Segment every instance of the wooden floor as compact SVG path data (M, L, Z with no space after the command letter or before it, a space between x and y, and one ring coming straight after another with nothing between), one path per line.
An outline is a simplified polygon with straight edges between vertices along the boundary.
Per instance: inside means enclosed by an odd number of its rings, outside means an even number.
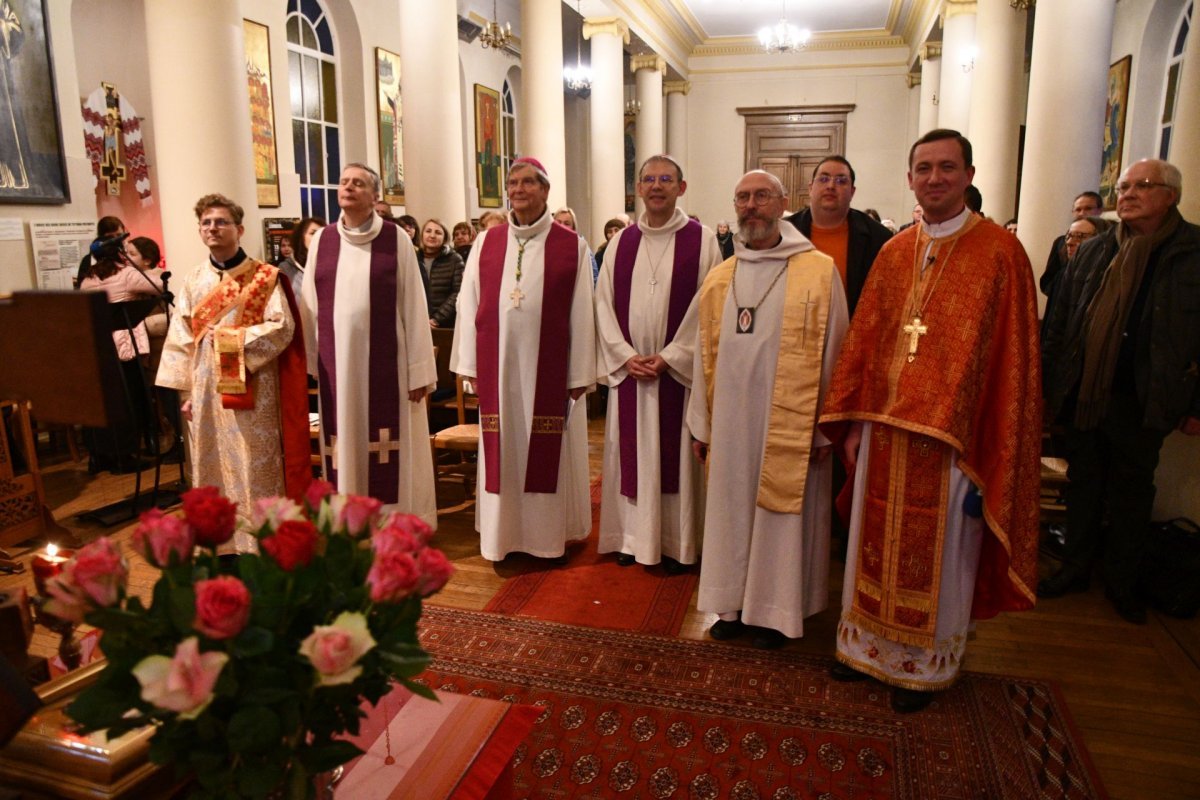
M1098 585L1088 593L1040 603L1035 610L981 623L968 649L966 669L1052 680L1060 687L1110 796L1119 800L1200 798L1200 620L1180 621L1152 613L1146 626L1125 624L1109 607ZM441 605L479 611L513 570L481 559L471 509L441 517L436 541L458 567L453 580L434 600ZM51 455L60 462L46 468L45 480L49 502L57 520L84 541L109 532L127 538L129 525L108 530L79 520L73 515L125 497L133 487L131 476L89 476L82 464L72 464L65 455ZM798 652L832 654L839 602L842 564L834 560L831 571L831 608L806 621L806 637L787 646ZM680 636L703 640L713 617L694 610L694 600ZM603 433L601 420L591 422L589 445L593 475L598 474ZM135 563L135 581L143 591L153 579L153 569ZM0 575L0 590L18 583L32 587L32 577ZM35 539L10 550L27 560L42 543ZM38 632L34 648L44 653L55 645L49 634ZM443 487L443 504L461 499L459 487Z

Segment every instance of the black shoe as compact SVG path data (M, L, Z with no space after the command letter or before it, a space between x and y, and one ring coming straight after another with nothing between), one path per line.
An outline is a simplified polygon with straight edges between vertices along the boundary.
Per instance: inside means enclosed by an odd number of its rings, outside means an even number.
M721 641L730 640L741 636L746 632L747 626L739 620L718 620L709 628L709 634L714 640Z
M759 649L778 649L784 646L788 642L788 638L778 630L763 628L752 638L752 645Z
M829 671L830 677L837 681L844 682L857 682L867 680L870 676L851 667L840 662L837 662L831 666Z
M1087 572L1081 573L1073 569L1069 569L1064 567L1052 576L1039 582L1036 589L1037 597L1045 599L1051 599L1061 597L1067 594L1084 592L1088 590L1090 582Z
M620 553L616 558L618 565L625 567L633 565L636 560L633 554Z
M674 576L686 573L690 570L690 565L684 564L674 559L665 556L662 560L663 568L667 575Z
M1147 620L1146 609L1144 602L1132 593L1106 590L1105 595L1119 616L1130 623L1140 625L1145 624Z
M897 713L912 713L922 710L932 702L935 696L934 692L917 691L901 688L894 688L892 692L891 707Z

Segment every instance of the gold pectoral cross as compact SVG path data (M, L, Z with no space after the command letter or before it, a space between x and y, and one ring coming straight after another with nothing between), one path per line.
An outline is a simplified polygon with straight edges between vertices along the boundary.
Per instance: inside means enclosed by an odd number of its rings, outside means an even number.
M908 363L914 361L918 350L920 336L927 334L928 331L927 326L923 325L919 316L914 316L913 321L903 327L903 332L909 335L909 347L907 359Z
M508 296L513 302L513 307L519 309L521 302L525 295L521 290L519 286L515 286Z

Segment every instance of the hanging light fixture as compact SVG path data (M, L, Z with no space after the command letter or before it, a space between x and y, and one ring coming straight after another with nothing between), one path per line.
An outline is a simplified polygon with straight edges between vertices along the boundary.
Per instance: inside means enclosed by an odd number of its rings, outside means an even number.
M576 64L573 68L568 66L564 68L564 79L568 90L584 96L589 92L592 82L592 76L589 67L583 66L581 62L582 40L582 25L581 0L577 0L577 12L580 17L580 26L577 30Z
M513 38L511 24L507 22L501 25L498 20L496 0L493 0L493 13L492 17L479 35L479 39L484 49L490 48L501 49L509 45Z
M801 29L788 23L786 12L786 0L781 0L781 17L778 23L772 26L763 27L758 34L758 38L761 45L767 53L785 53L798 51L805 46L811 35L809 29Z

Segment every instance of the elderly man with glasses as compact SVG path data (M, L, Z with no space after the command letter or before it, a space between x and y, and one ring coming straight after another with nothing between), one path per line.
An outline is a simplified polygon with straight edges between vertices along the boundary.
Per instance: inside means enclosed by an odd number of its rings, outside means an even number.
M1128 167L1117 182L1119 226L1082 244L1065 271L1047 321L1042 348L1047 416L1065 424L1069 467L1067 532L1062 569L1038 585L1038 596L1049 598L1086 590L1102 537L1102 520L1107 507L1109 524L1103 546L1103 576L1108 598L1119 615L1134 624L1145 622L1145 605L1136 593L1144 534L1150 519L1155 492L1154 476L1163 439L1175 428L1188 435L1200 435L1200 229L1183 219L1178 210L1182 181L1179 169L1163 160L1145 159Z
M718 616L709 633L716 640L730 639L752 631L756 647L775 648L804 633L804 619L825 609L828 603L831 484L831 443L816 428L817 415L848 321L844 290L833 260L820 252L793 226L781 222L788 198L778 178L758 169L741 177L733 196L739 231L734 257L710 271L699 292L699 333L687 419L696 456L709 467L698 609Z

